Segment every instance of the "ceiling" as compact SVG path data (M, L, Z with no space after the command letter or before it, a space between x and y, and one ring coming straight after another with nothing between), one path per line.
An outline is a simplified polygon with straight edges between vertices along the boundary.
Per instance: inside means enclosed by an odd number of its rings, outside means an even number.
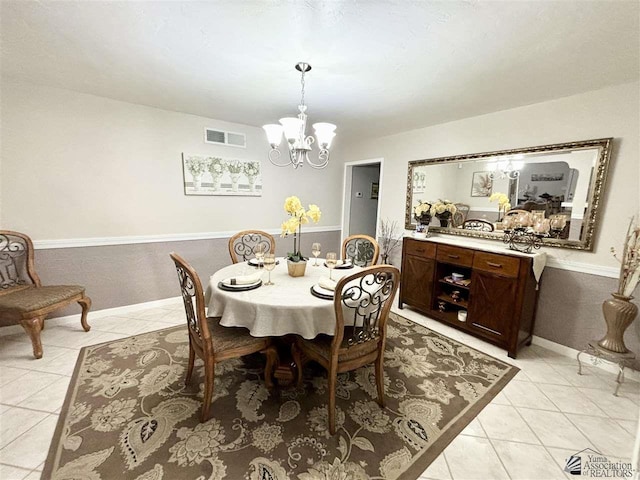
M605 1L448 1L390 0L278 1L254 0L153 2L49 1L1 1L1 65L3 77L59 87L139 104L257 126L294 114L300 98L300 76L293 66L299 61L308 61L314 68L307 76L306 97L310 122L327 121L338 124L338 134L349 136L380 136L638 80L640 69L639 2Z

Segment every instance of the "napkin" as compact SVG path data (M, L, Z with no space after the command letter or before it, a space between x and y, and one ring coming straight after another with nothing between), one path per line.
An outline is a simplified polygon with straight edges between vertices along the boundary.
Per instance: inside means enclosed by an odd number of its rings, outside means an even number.
M351 259L346 259L344 260L338 260L336 264L337 267L347 266L351 265Z
M325 289L329 290L334 291L337 283L335 280L330 279L326 277L321 277L318 283L319 286Z
M226 285L246 285L253 284L261 280L262 272L258 272L248 275L240 275L233 277L228 278L223 280L222 283Z

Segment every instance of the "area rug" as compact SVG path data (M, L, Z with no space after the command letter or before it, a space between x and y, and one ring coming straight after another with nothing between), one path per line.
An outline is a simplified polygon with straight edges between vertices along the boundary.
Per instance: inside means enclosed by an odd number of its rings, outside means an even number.
M186 326L169 328L82 349L44 468L43 479L116 479L154 480L193 479L269 480L370 479L416 479L470 421L480 412L517 372L517 368L392 313L388 324L385 369L386 408L378 407L373 366L340 375L337 390L337 433L331 437L327 423L327 381L325 371L311 363L306 367L303 387L277 387L268 391L261 376L264 359L259 354L217 364L211 420L199 424L204 372L200 363L189 386L183 386L189 350Z

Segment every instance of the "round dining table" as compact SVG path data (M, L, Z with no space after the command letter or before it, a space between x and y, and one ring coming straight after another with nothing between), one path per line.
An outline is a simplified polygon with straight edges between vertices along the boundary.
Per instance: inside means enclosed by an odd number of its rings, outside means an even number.
M322 277L329 279L329 270L324 264L324 260L318 258L318 266L313 266L315 260L308 260L305 275L300 277L289 277L286 259L279 258L276 267L271 273L271 280L275 285L265 285L269 273L262 267L262 285L255 289L243 291L230 291L221 289L218 284L226 279L253 274L259 270L245 262L229 265L219 270L212 275L205 293L205 301L208 309L207 315L211 317L217 316L221 317L220 324L229 327L246 327L253 337L279 337L291 334L299 335L306 339L312 339L321 334L334 335L336 321L333 299L319 298L311 294L311 287L318 283ZM350 268L334 269L332 275L334 281L362 269L357 266Z

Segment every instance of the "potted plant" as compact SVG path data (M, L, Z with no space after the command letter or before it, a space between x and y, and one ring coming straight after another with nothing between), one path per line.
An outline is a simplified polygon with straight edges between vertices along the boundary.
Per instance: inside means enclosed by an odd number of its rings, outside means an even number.
M432 205L430 211L432 216L435 216L439 219L441 227L448 227L453 214L457 212L457 207L453 203L448 200L440 200Z
M201 187L202 176L206 170L207 166L207 162L203 158L195 157L189 157L186 161L186 166L192 176L193 180L192 184L194 189L198 191Z
M304 275L306 268L306 263L307 259L302 254L300 250L301 246L301 230L302 224L309 223L310 220L317 224L321 217L321 212L318 206L310 203L308 211L304 209L298 197L292 196L285 199L284 210L289 215L289 219L282 223L282 231L281 236L285 237L289 235L294 235L294 241L293 252L287 253L287 262L289 275L295 277Z
M501 223L505 215L511 208L511 204L509 203L509 199L507 195L503 193L499 192L494 192L489 198L489 202L498 201L498 218L497 223Z
M212 178L213 190L216 191L220 189L220 180L224 172L224 164L221 158L217 157L210 157L208 167L209 172Z
M419 238L425 238L428 234L428 230L432 217L431 210L432 206L432 202L428 202L420 200L418 200L418 204L413 208L413 213L414 217L418 223L416 227L415 236Z

